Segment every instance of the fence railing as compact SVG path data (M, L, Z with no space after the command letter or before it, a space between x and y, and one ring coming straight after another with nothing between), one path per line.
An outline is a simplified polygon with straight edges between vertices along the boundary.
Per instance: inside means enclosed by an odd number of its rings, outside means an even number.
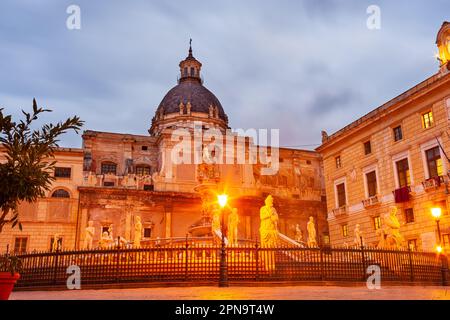
M438 285L447 285L448 273L448 263L446 255L406 250L384 250L372 248L311 248L287 246L280 246L276 248L262 248L258 244L226 247L225 252L229 282L271 282L332 281L359 282L368 278L367 268L373 264L379 267L382 282L420 283ZM80 267L82 285L90 285L120 283L139 283L154 282L171 283L190 282L195 283L206 282L215 283L219 281L220 245L198 245L187 243L171 246L140 248L124 248L78 251L41 252L18 255L23 261L23 270L16 288L51 286L65 286L68 277L67 268L74 265Z

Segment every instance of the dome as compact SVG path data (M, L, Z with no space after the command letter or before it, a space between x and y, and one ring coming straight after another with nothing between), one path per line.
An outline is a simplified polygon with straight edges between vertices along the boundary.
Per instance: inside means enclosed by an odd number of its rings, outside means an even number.
M189 101L191 105L191 112L209 113L210 106L217 106L219 118L227 122L227 117L222 107L220 102L215 95L204 86L202 85L200 81L187 80L181 82L170 90L168 92L162 100L157 109L157 113L160 113L162 108L164 114L179 113L180 107L180 103L182 103L186 106Z
M170 90L166 94L157 108L155 118L157 121L162 116L170 114L180 114L180 112L186 116L188 107L190 113L203 113L209 116L214 113L214 118L222 120L227 124L228 119L222 107L220 102L215 95L204 86L200 73L202 65L192 54L192 46L190 45L187 57L179 63L180 72L178 84Z

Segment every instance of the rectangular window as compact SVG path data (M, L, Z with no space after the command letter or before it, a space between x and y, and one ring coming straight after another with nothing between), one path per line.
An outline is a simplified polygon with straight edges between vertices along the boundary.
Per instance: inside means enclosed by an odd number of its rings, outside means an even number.
M71 176L71 168L63 167L55 167L55 169L54 176L58 178L70 178Z
M148 150L148 146L142 146L141 149L143 151L147 151Z
M401 126L398 126L393 129L394 135L394 141L398 141L403 139L402 128Z
M145 191L154 191L154 186L151 184L144 184L143 189Z
M150 238L151 236L151 234L152 228L144 228L144 238Z
M375 217L373 219L374 224L374 228L375 230L379 230L381 228L382 224L381 217L379 216Z
M371 143L372 142L368 141L364 143L364 151L365 155L371 154L372 150L371 149Z
M428 128L432 126L434 121L432 111L430 111L423 114L422 115L422 124L423 128Z
M368 192L368 196L371 197L375 196L377 193L377 186L376 171L372 171L366 174L367 188Z
M16 237L14 243L14 253L25 253L27 250L27 244L28 238L26 237Z
M344 225L342 225L342 233L343 237L347 237L348 235L348 225L346 224Z
M336 168L340 168L342 167L341 158L340 156L337 156L335 159Z
M345 206L346 204L346 198L345 183L342 183L336 186L337 195L338 205L339 208Z
M396 162L396 166L398 178L399 187L405 187L410 185L410 176L408 160L407 158L401 160Z
M410 223L414 222L415 218L414 216L414 212L412 208L409 208L405 209L405 221L406 223Z
M57 245L57 249L60 250L62 249L62 244L63 240L64 239L60 238L59 237ZM51 252L55 250L53 250L55 239L53 236L50 240L50 250Z
M139 175L150 175L151 169L149 166L137 166L136 169L136 174Z
M112 187L116 184L114 182L110 181L105 181L103 184L103 186L108 187Z
M441 147L437 146L433 148L425 151L428 170L429 176L429 178L433 178L444 175L443 174L443 170L442 161L440 153L440 148Z
M101 174L106 174L110 173L111 174L116 174L116 171L117 165L113 163L102 163L101 166Z
M417 251L417 239L412 239L408 240L408 248L412 251Z

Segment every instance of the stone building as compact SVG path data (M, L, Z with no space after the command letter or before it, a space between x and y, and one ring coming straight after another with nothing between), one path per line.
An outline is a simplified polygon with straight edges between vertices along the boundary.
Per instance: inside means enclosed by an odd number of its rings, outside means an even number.
M319 239L323 243L328 242L328 228L326 220L321 156L316 152L296 149L274 148L267 150L257 145L252 137L244 137L230 131L227 115L217 97L204 86L201 71L202 64L194 57L190 47L188 57L179 63L180 74L177 85L168 91L157 108L149 127L149 135L137 135L102 132L88 130L84 132L82 150L70 150L71 158L63 158L64 148L56 154L57 166L71 169L71 178L58 178L54 184L54 189L68 191L69 198L54 198L54 193L32 205L24 204L21 213L27 212L23 232L6 228L0 236L0 244L7 244L19 250L44 250L50 248L52 235L57 232L62 235L64 248L82 247L88 222L93 220L95 229L94 242L95 247L104 232L114 238L134 239L135 218L139 216L142 222L143 241L168 238L183 238L197 235L196 228L210 211L211 193L226 192L230 198L230 207L237 207L240 218L237 238L257 240L260 221L259 210L268 194L273 194L279 217L279 231L292 238L295 234L295 227L298 223L306 236L306 223L311 215L315 218ZM67 211L50 209L48 203L63 207L69 201L70 218L66 217ZM27 238L23 246L19 238ZM63 216L68 219L64 223L60 222ZM274 123L274 127L283 125Z
M366 244L375 245L381 240L383 226L383 217L391 206L397 206L399 219L401 224L400 231L404 238L404 247L408 246L413 249L433 250L439 242L437 231L437 224L431 213L431 208L437 207L441 208L442 215L440 219L441 243L449 249L450 240L449 191L450 121L450 43L450 23L445 22L438 34L437 43L439 50L439 59L441 63L439 72L343 128L330 136L323 132L323 143L317 150L323 158L329 228L332 245L354 245L354 228L359 224Z

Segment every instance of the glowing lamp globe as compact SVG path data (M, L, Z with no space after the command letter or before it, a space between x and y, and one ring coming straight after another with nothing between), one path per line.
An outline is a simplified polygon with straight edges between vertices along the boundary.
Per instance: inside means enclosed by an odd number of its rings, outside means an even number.
M228 196L225 194L221 194L223 195L218 195L218 200L220 207L224 208L227 203Z
M433 208L431 210L432 215L435 219L439 219L441 216L441 210L442 212L441 208L437 207Z

